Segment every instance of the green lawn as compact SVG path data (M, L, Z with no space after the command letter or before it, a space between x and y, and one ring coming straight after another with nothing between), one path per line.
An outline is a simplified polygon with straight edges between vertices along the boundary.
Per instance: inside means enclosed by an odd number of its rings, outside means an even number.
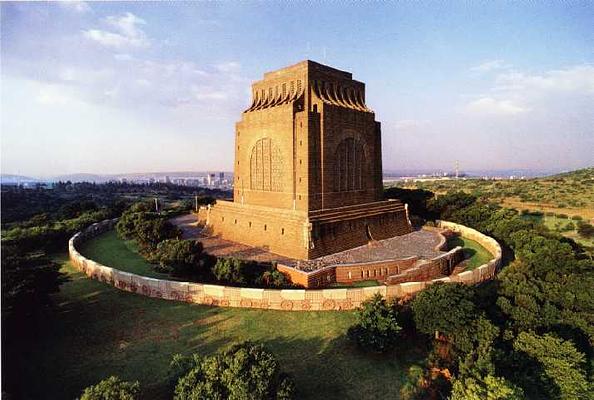
M123 271L129 272L149 277L165 279L172 279L171 275L155 272L152 267L142 256L137 253L138 249L135 241L126 241L119 239L115 230L110 230L98 236L93 240L83 243L79 248L80 253L88 258L99 262L107 266L115 267Z
M467 264L466 271L473 270L481 265L485 264L493 258L492 254L477 242L460 236L452 237L448 242L451 249L457 246L462 246L465 256Z
M279 359L284 370L292 374L296 382L299 399L339 399L396 398L408 366L423 359L425 352L421 345L404 340L400 349L384 356L364 354L350 344L343 335L354 320L353 312L289 312L209 307L149 298L115 289L103 283L89 279L74 269L62 255L63 272L71 278L54 297L55 307L40 322L38 339L25 355L30 369L22 378L27 380L28 398L43 399L73 399L87 386L114 374L128 380L139 380L143 388L142 399L170 399L167 384L167 367L172 354L198 352L206 355L237 341L252 340L264 343ZM140 262L129 243L123 245L114 235L106 234L85 246L82 253L104 264L127 268L136 272L148 267Z
M359 281L351 283L353 284L334 283L330 285L328 287L337 288L360 287L369 287L381 285L380 281L374 280L366 280L362 281Z

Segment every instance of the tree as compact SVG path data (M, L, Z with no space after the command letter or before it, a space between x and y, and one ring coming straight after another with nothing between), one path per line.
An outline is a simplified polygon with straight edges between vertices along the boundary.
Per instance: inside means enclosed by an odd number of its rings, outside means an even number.
M572 247L568 244L556 239L547 238L533 231L519 231L511 235L517 259L497 276L500 282L497 304L506 317L508 326L517 331L544 329L549 330L558 325L563 324L577 328L588 334L591 340L594 340L594 327L591 322L594 311L594 273L590 261L578 259Z
M421 366L413 365L408 370L406 379L400 390L400 397L404 400L420 400L428 397L427 394L427 390L430 384L430 379L427 375L427 370Z
M446 283L438 282L430 286L416 296L412 303L412 308L415 324L418 330L429 335L439 332L449 335L454 333L459 329L469 324L477 316L477 311L473 301L473 290L471 287L457 283Z
M434 198L434 193L430 191L422 189L407 189L395 187L384 189L384 197L387 199L397 199L404 203L408 204L410 213L426 219L433 218L435 217L428 212L427 206L427 202Z
M388 304L384 298L377 292L373 297L363 303L361 308L357 312L357 322L349 328L347 336L359 346L364 349L379 352L384 352L394 347L400 338L399 333L402 329L397 322L397 313L394 305Z
M219 281L232 284L247 284L246 273L246 266L248 263L239 259L233 258L219 258L213 268L212 271L216 279Z
M498 206L479 204L481 203L475 203L461 209L451 211L450 220L457 223L476 229L482 232L486 232L490 219L497 210Z
M525 398L522 389L510 383L503 378L491 375L483 377L468 376L464 378L453 380L452 394L449 400L521 400Z
M278 362L273 355L265 350L262 345L246 342L233 346L229 349L210 357L202 357L196 354L190 357L175 356L173 362L174 376L179 376L174 393L174 399L179 400L193 399L266 400L270 399L283 400L293 398L294 384L288 376L281 372Z
M111 376L95 385L86 388L81 396L80 400L135 400L140 398L140 385L138 381L132 382L123 381L119 378L115 376Z
M428 207L429 212L433 213L440 219L448 220L455 211L471 205L476 201L476 197L461 191L454 192L449 192L436 198L429 202Z
M145 252L153 251L161 241L174 238L181 236L180 230L164 218L154 219L144 220L139 223L136 228L136 239Z
M256 284L267 287L275 288L279 288L288 287L292 286L290 279L283 273L272 267L273 269L263 272L260 277L256 280Z
M578 228L577 230L579 235L585 238L590 238L594 237L594 226L588 223L581 221L578 224Z
M132 240L136 239L136 232L137 226L145 217L146 219L146 214L142 212L137 212L125 211L119 219L116 225L116 230L119 236L124 239Z
M452 334L454 349L459 363L458 368L461 375L475 374L479 373L483 375L493 374L495 371L494 360L494 343L500 332L499 328L492 323L483 315L481 315L470 323L462 327Z
M203 248L200 242L190 240L170 239L166 239L158 244L155 251L151 254L151 259L159 263L157 269L161 272L167 272L176 276L199 275L204 275L204 271L200 270L201 266L200 259L202 254Z
M585 371L586 361L584 354L579 352L571 341L561 339L549 334L540 336L533 333L521 332L514 341L513 348L517 351L524 353L529 357L536 361L540 368L522 371L524 376L535 376L537 380L535 383L538 387L531 390L545 391L547 397L565 400L594 399L594 386L589 382Z
M42 253L22 254L15 248L8 246L2 246L2 319L13 317L24 318L37 311L39 307L50 303L50 294L58 292L61 284L66 280L59 270L59 265L48 258Z
M162 216L156 213L148 212L148 206L144 203L135 203L125 212L121 216L116 226L116 230L119 236L125 239L137 241L143 252L147 254L155 250L156 246L163 240L175 238L181 236L181 231Z

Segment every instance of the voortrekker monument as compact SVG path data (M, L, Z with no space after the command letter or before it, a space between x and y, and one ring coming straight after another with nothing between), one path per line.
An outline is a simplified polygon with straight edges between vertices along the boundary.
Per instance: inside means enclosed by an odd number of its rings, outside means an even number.
M375 121L375 113L365 105L365 83L354 80L351 74L308 60L267 74L252 86L252 102L236 126L233 201L219 201L200 215L210 234L251 246L263 247L276 254L300 260L309 260L411 232L411 228L404 205L398 200L383 200L381 136L380 122Z

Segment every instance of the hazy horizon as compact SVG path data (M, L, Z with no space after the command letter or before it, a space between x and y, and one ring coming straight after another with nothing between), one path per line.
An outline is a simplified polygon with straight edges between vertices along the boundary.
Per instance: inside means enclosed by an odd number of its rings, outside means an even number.
M1 173L39 177L84 173L99 174L129 174L141 171L232 171L234 127L250 100L250 84L268 72L308 58L353 73L353 78L366 83L367 102L382 125L383 162L384 172L410 170L453 170L457 160L461 170L531 170L562 171L594 166L594 5L588 2L568 4L532 4L354 3L338 7L336 3L206 3L51 2L20 3L1 3L2 67L1 115L2 145Z
M209 173L214 173L223 172L232 176L233 170L195 170L193 171L142 171L107 174L96 172L76 172L54 175L28 175L14 174L3 172L0 174L4 181L11 182L15 181L14 177L25 178L49 182L59 179L71 179L71 177L77 177L77 181L87 181L81 178L89 176L102 178L143 177L153 176L154 177L163 177L168 175L172 178L191 177L191 174L202 175ZM463 175L471 178L484 177L482 176L495 177L522 176L528 178L543 177L574 171L566 169L551 168L547 169L485 169L463 170L458 171ZM410 169L388 170L383 169L383 177L399 177L427 175L435 173L454 173L454 169ZM577 169L594 168L594 166L587 166Z

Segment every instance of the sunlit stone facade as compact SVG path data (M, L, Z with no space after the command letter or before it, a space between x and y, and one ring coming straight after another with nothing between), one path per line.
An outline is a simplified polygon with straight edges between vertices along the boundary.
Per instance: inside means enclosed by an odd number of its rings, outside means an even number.
M352 79L352 74L310 61L305 61L292 66L265 74L263 79L252 84L252 102L236 126L234 178L234 202L219 201L202 216L210 232L226 239L258 247L285 256L298 259L312 259L373 241L407 233L411 230L404 206L399 201L383 201L380 124L365 103L365 84Z

